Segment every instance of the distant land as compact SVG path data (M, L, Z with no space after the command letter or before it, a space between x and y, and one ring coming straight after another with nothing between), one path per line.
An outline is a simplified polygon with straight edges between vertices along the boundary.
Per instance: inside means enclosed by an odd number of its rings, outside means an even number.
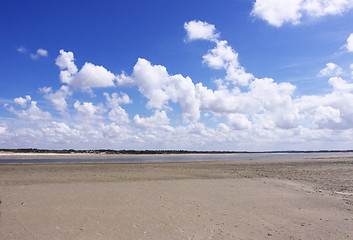
M306 151L298 151L294 150L280 151L263 151L259 152L243 151L199 151L177 150L114 150L110 149L80 150L71 149L53 150L48 149L26 148L21 148L17 149L0 149L0 152L13 153L44 153L67 154L76 154L74 153L81 154L223 154L246 153L311 153L334 152L353 152L353 150L328 150Z

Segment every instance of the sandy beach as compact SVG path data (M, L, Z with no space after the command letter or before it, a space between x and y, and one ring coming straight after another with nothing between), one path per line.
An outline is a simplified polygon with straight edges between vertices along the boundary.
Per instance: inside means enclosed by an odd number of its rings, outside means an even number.
M269 159L226 161L149 163L81 163L59 164L0 164L0 239L176 239L353 239L353 158L349 156L315 158Z

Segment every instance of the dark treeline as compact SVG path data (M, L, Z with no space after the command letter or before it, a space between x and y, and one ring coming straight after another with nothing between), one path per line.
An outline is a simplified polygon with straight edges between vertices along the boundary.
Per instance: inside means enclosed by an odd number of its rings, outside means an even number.
M0 151L4 152L23 153L56 153L58 154L77 153L102 154L179 154L212 153L247 153L245 152L241 152L219 151L199 151L177 150L117 150L107 149L85 150L76 150L72 149L54 150L45 149L27 148L22 148L20 149L0 149Z
M239 151L199 151L177 150L114 150L108 149L86 150L76 150L72 149L54 150L45 149L29 148L22 148L18 149L0 149L1 152L20 153L55 153L59 154L78 153L101 154L219 154L242 153L300 153L335 152L353 152L353 150L330 150L308 151L297 151L293 150L285 151L265 151L261 152Z

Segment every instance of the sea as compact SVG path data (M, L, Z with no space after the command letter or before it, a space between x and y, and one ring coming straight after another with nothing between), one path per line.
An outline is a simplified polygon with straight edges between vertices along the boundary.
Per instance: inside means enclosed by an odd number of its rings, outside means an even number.
M146 155L148 154L134 155L125 154L117 155L103 155L99 154L95 155L85 155L77 156L63 155L60 158L60 154L54 155L42 155L38 154L18 155L0 155L0 164L14 164L47 163L133 163L164 162L177 162L200 161L223 160L255 160L262 159L291 158L306 158L319 157L342 156L353 156L353 152L307 152L303 153L233 153L211 154L156 154Z

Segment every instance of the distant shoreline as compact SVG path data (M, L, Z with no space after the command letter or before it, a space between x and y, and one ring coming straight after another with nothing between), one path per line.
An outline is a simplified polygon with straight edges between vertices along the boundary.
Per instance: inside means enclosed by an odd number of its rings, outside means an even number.
M94 149L82 150L66 149L58 150L48 149L26 148L21 148L19 149L0 149L0 155L7 154L61 154L65 155L78 154L89 154L96 155L94 154L119 155L142 155L180 154L253 154L260 153L258 154L277 153L326 153L324 152L333 153L338 153L353 152L353 150L301 150L303 151L297 150L275 151L200 151L178 150L123 150L101 149Z
M75 163L82 164L125 163L164 163L201 162L207 162L214 161L218 162L227 161L262 163L267 162L302 161L305 159L309 161L320 161L324 159L331 160L332 158L350 160L353 158L353 152L291 152L287 153L283 152L269 153L237 153L217 154L199 153L175 154L171 153L167 154L106 154L102 153L98 154L94 153L40 153L24 153L0 152L0 165L5 164L70 164Z

